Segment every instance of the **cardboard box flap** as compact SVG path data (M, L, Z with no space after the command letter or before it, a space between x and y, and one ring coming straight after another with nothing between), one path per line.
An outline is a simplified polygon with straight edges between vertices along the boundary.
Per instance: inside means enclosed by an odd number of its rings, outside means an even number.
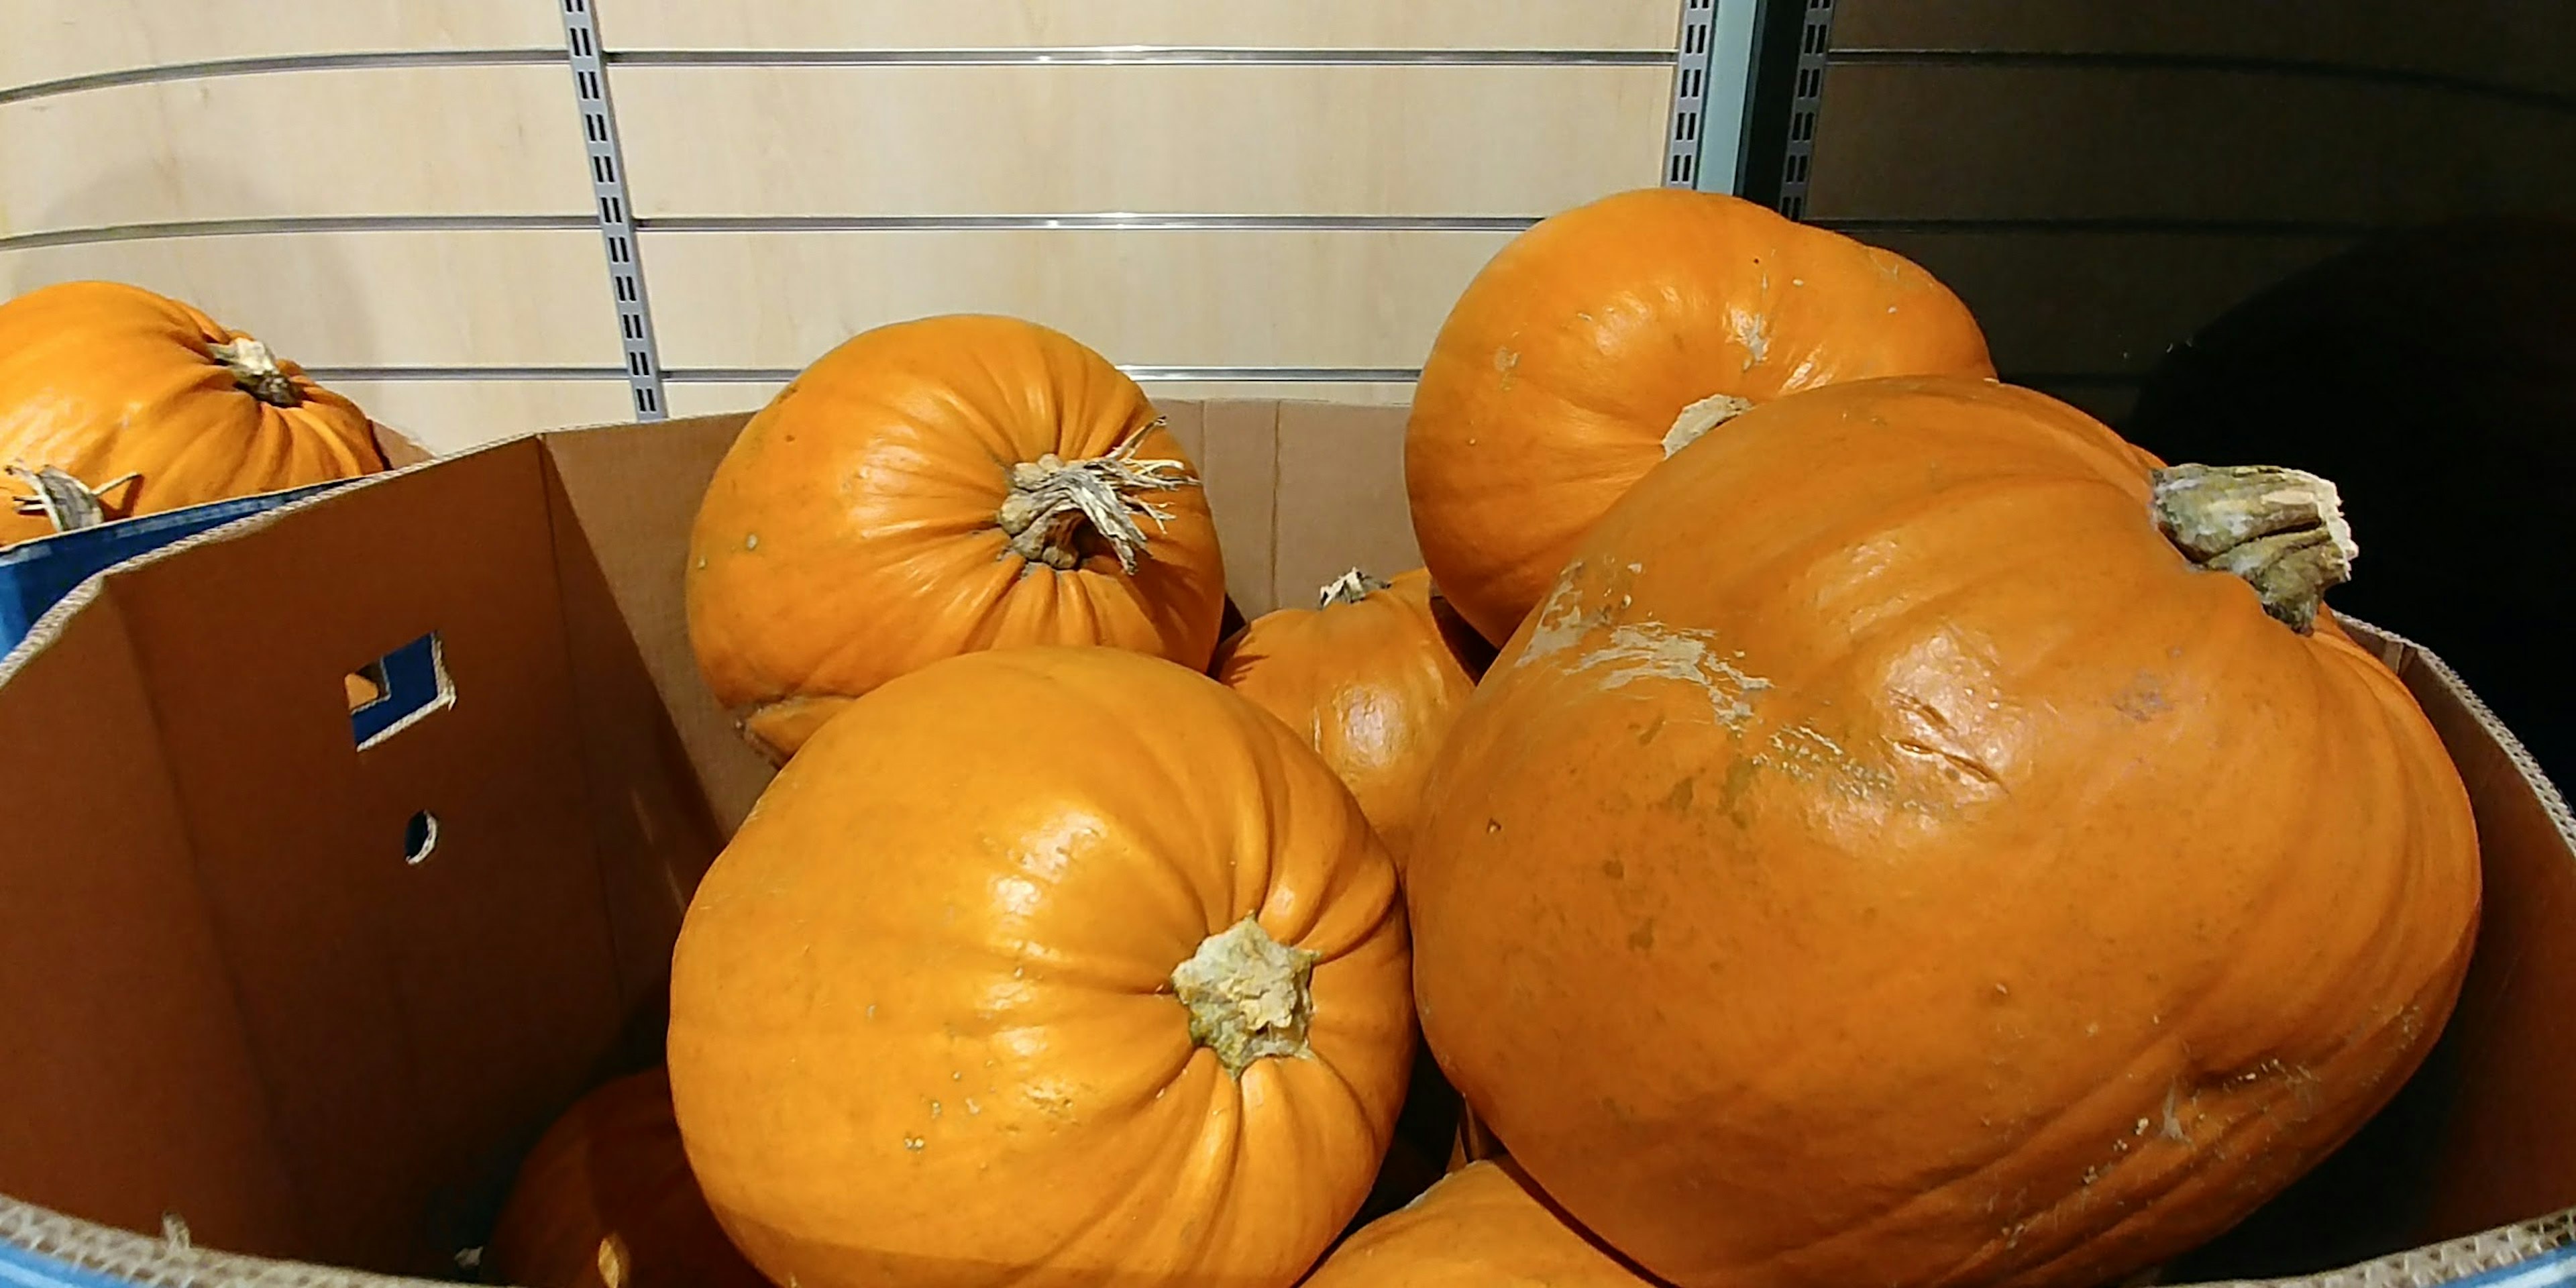
M2561 794L2511 733L2438 656L2387 632L2363 628L2396 653L2393 664L2437 729L2472 795L2483 860L2485 886L2477 956L2430 1076L2452 1084L2423 1187L2430 1196L2417 1235L2419 1241L2453 1237L2540 1212L2576 1206L2576 1094L2569 1094L2569 1070L2576 1069L2576 1026L2568 1019L2576 998L2576 820Z
M233 1246L255 1251L294 1251L306 1245L301 1213L270 1133L262 1076L244 1030L224 951L201 902L189 833L159 743L150 697L115 594L92 598L0 691L0 728L21 732L0 740L0 815L14 821L0 853L0 1006L11 1051L43 1055L0 1062L0 1193L133 1228L156 1228L165 1209L194 1212Z
M522 439L285 509L128 564L100 579L1 691L11 703L80 704L101 633L121 625L148 722L80 744L163 758L180 878L209 951L187 965L198 978L225 980L260 1100L192 1126L262 1141L289 1197L250 1211L224 1193L258 1167L165 1157L152 1120L115 1109L194 1097L209 1060L170 1061L168 1042L106 1024L61 1034L62 1055L148 1071L102 1089L98 1107L68 1087L12 1103L69 1113L95 1107L85 1148L133 1161L122 1205L65 1195L72 1210L151 1228L140 1197L170 1205L210 1244L420 1273L447 1270L457 1249L479 1240L520 1151L570 1099L616 1063L634 1064L632 1014L658 1004L667 949L689 886L713 853L712 828L685 822L695 779L664 767L647 783L595 779L586 729L624 739L578 714L646 682L631 652L599 648L596 617L574 630L558 570L585 566L557 552L555 491L542 445ZM442 697L362 747L351 708L368 665L424 640L438 663ZM594 806L611 806L668 843L603 850ZM51 1163L40 1177L0 1174L0 1190L35 1197L64 1189ZM95 795L88 783L11 774L5 790ZM0 993L42 984L44 964L10 960ZM619 746L595 763L653 776L653 760ZM3 862L43 875L50 859L14 846ZM54 1154L5 1148L0 1169Z

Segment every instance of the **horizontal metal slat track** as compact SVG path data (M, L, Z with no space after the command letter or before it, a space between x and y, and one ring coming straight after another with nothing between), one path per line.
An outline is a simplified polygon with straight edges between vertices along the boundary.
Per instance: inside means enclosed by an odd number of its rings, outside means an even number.
M561 47L520 48L404 50L301 54L197 61L112 70L0 88L0 105L99 89L257 74L382 68L495 66L563 63L568 53Z
M1475 49L1076 46L936 49L635 49L602 51L601 62L614 66L711 67L1131 66L1148 65L1398 66L1662 66L1671 63L1672 51L1644 49ZM411 67L464 67L562 63L568 59L564 47L329 52L205 60L118 69L0 87L0 105L101 89L259 74Z
M409 365L405 366L315 366L304 368L307 375L322 382L491 381L550 381L627 380L629 372L621 366L499 366ZM1411 383L1419 378L1419 368L1385 368L1273 366L1207 366L1142 364L1121 366L1121 370L1140 382ZM800 368L709 367L664 369L661 377L668 384L784 383L798 376Z

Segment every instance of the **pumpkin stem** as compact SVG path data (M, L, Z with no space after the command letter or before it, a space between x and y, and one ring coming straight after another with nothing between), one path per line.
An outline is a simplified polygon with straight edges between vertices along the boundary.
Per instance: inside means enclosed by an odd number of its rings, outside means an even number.
M1191 957L1176 967L1170 978L1179 1002L1188 1010L1191 1042L1212 1049L1229 1076L1237 1078L1254 1062L1265 1057L1307 1058L1311 1053L1307 1038L1313 1007L1309 980L1319 953L1276 942L1251 916L1203 940Z
M281 408L294 407L302 402L301 396L266 345L251 336L239 335L232 340L210 344L210 356L232 374L237 385L264 403Z
M1750 399L1718 392L1684 407L1662 441L1664 457L1669 458L1716 427L1751 409L1756 404Z
M2296 469L2266 466L2215 467L2188 463L2151 472L2151 505L2158 528L2200 568L2234 574L2253 584L2267 613L2303 634L2310 630L2325 591L2348 580L2359 549L2341 512L2338 491L2330 481Z
M23 480L33 490L31 495L11 497L13 512L22 515L45 515L54 531L60 533L98 526L110 519L104 495L136 480L140 475L128 473L93 489L68 472L50 464L33 469L14 462L5 469L6 475Z
M1358 602L1370 594L1390 588L1390 583L1375 577L1354 566L1337 579L1321 588L1318 593L1318 608L1324 608Z
M1160 418L1130 435L1106 456L1068 462L1051 453L1010 466L1011 491L996 513L997 524L1011 537L1008 552L1063 572L1078 568L1083 558L1078 541L1085 527L1110 546L1124 572L1133 575L1148 537L1136 520L1140 515L1161 528L1175 516L1141 495L1195 486L1199 481L1184 461L1135 457L1145 431L1163 425Z

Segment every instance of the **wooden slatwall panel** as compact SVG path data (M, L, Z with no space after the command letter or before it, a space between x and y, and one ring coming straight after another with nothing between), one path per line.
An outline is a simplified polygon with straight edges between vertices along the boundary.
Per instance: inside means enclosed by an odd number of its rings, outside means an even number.
M676 415L758 405L788 373L861 328L928 313L978 309L1027 315L1082 337L1177 399L1237 394L1400 402L1449 301L1522 221L1659 177L1682 0L987 0L771 1L584 0L596 14L669 408ZM0 0L0 297L75 277L124 279L186 298L321 373L388 422L443 450L547 425L633 415L558 0L273 0L251 21L208 22L153 0ZM1208 52L1064 65L1033 51L1119 47Z
M2004 372L2115 420L2133 401L2138 377L2165 349L2234 301L2377 228L2474 211L2575 208L2576 5L2467 0L2431 6L2412 0L2165 0L2150 7L2036 0L1838 0L1805 216L1916 258L1959 291L1984 322Z

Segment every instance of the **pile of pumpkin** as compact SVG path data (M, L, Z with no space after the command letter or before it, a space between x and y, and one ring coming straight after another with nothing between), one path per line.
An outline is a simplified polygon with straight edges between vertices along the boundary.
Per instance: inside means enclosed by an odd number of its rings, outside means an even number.
M1424 368L1406 435L1406 482L1425 570L1347 578L1221 639L1223 564L1196 471L1135 384L1072 338L1006 317L938 317L866 332L816 362L744 427L702 501L685 570L690 636L708 686L781 770L695 894L675 953L667 1068L600 1093L630 1105L622 1147L568 1118L517 1193L490 1266L533 1283L1373 1285L1451 1283L1762 1285L2107 1284L2235 1224L2357 1130L2425 1056L2459 991L2479 914L2478 853L2465 788L2406 688L2321 605L2358 553L2330 483L2286 468L2166 465L2065 404L1995 381L1977 325L1951 293L1907 260L1722 196L1649 190L1542 221L1482 269L1451 313ZM1398 1116L1444 1076L1490 1149L1405 1140Z
M483 1265L529 1286L1184 1285L1263 1288L1525 1281L1572 1285L2100 1285L2160 1262L2235 1224L2350 1136L2420 1063L2454 1006L2480 915L2477 845L2465 788L2407 689L2321 603L2358 553L2331 483L2287 468L2164 464L2069 406L1995 381L1978 326L1951 293L1907 260L1720 195L1626 193L1541 221L1479 272L1425 362L1406 436L1406 484L1425 569L1349 577L1228 633L1222 559L1198 473L1135 383L1072 338L1007 317L936 317L866 332L819 359L744 427L702 499L685 570L690 638L708 686L780 770L694 895L674 956L667 1066L600 1088L555 1125L525 1164ZM118 297L202 369L170 389L253 397L244 426L316 393L222 327ZM1473 1149L1403 1124L1454 1086ZM45 363L44 327L0 319L0 362ZM77 469L93 502L126 463L103 455Z

